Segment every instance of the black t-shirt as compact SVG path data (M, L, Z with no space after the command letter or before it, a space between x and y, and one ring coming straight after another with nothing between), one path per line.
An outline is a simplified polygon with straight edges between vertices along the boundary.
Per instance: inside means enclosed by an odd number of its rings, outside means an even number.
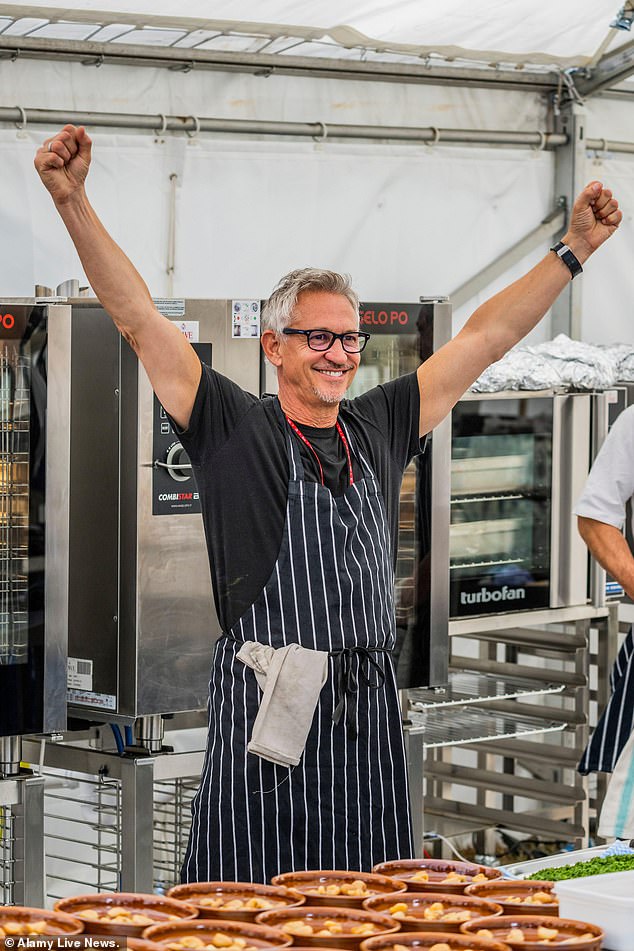
M188 429L178 434L191 460L200 496L217 613L223 630L228 631L252 605L271 576L280 549L285 518L289 475L285 427L275 411L275 397L257 398L205 364ZM420 451L419 428L419 393L416 374L409 374L340 404L340 416L377 477L386 506L394 562L396 557L399 496L403 472L412 457ZM299 426L319 455L324 472L324 481L335 495L342 494L348 484L347 456L335 426L323 429ZM313 452L296 436L307 481L322 481ZM353 461L354 479L363 477L358 461Z

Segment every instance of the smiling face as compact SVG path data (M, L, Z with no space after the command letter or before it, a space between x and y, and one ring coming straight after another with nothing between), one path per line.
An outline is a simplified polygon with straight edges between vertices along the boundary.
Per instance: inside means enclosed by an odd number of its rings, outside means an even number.
M360 353L348 353L343 350L341 340L336 340L328 351L316 351L309 348L306 337L302 335L283 336L267 330L262 337L262 343L267 357L277 368L280 401L283 409L293 419L303 424L321 427L335 425L339 405L355 375L360 362ZM322 291L305 291L299 294L291 325L291 329L326 330L337 333L354 332L359 329L359 316L350 302L343 295Z

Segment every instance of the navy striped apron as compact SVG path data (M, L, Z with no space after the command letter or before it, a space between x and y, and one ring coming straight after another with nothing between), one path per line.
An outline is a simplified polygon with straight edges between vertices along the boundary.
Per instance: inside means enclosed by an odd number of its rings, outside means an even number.
M391 548L385 508L375 476L364 456L357 451L345 425L343 431L364 475L337 498L322 484L305 481L298 444L276 401L276 410L286 429L290 479L282 544L271 577L250 609L215 645L210 686L208 743L200 787L192 806L192 827L182 873L183 881L227 880L265 882L282 871L313 869L369 870L377 862L413 855L408 788L399 703L391 651L395 642ZM322 690L302 758L296 768L281 767L246 752L261 695L254 672L235 657L243 642L254 640L278 648L294 643L330 653L328 679ZM334 723L339 708L344 714Z
M578 771L583 775L596 771L613 772L617 761L630 736L634 723L634 628L631 627L617 655L610 677L611 697L594 731L578 767Z

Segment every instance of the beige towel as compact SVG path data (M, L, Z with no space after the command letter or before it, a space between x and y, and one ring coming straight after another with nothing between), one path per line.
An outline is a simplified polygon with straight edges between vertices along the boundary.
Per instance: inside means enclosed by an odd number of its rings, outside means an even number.
M630 839L634 838L634 733L632 733L619 756L607 790L600 815L599 834L602 838L609 838Z
M328 676L328 652L311 650L294 643L278 649L252 641L246 641L235 656L254 671L263 695L247 750L252 753L281 766L297 766L302 756L321 690Z

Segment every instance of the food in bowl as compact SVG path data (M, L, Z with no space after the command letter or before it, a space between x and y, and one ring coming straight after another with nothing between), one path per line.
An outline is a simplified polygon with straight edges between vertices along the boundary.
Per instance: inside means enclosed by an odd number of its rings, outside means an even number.
M503 915L502 906L492 901L460 894L409 892L409 893L375 897L364 902L365 909L389 914L401 924L402 930L410 932L421 931L431 932L438 931L458 931L461 923L478 918Z
M137 893L103 893L77 896L58 901L55 906L56 911L66 912L85 924L85 932L140 937L143 930L159 923L176 922L195 919L198 914L197 909L190 905L161 896Z
M439 901L435 901L422 909L420 917L425 921L436 922L459 923L467 921L476 916L473 912L466 908L453 908ZM388 909L389 913L396 918L403 918L411 916L411 911L405 903L397 903Z
M307 887L304 892L308 895L315 895L334 896L345 895L355 897L369 897L376 892L368 887L367 883L360 879L355 879L350 882L324 884L320 884L312 887Z
M446 941L435 942L428 946L428 951L452 951L456 948L456 944L450 944ZM411 951L411 949L399 944L395 944L393 947L394 951ZM476 951L476 948L470 948L460 945L460 951Z
M405 884L390 877L357 871L339 871L309 870L281 874L272 879L272 885L288 888L305 896L308 904L341 906L359 908L364 900L373 896L406 890Z
M505 914L526 914L557 915L559 906L557 897L553 890L553 884L549 882L535 882L523 880L511 881L507 880L470 885L465 890L465 895L495 902L502 906Z
M164 946L175 951L201 951L221 949L225 951L258 951L257 947L248 943L247 939L234 935L229 935L219 930L217 933L209 938L203 938L196 936L184 936L165 942Z
M386 914L346 907L320 906L301 906L303 907L269 911L257 916L257 922L277 928L292 939L295 944L322 945L340 947L339 942L343 942L342 947L356 947L366 938L398 931L399 923Z
M175 886L168 891L168 897L185 902L197 908L201 917L253 921L256 915L265 910L305 904L305 896L289 888L253 883L231 882L198 882Z
M197 903L204 908L214 909L226 911L247 910L254 910L261 911L282 905L285 903L278 900L273 900L259 896L246 897L242 898L237 897L231 898L219 896L202 896L197 899Z
M0 925L0 937L38 935L42 935L47 934L47 922L43 919L36 920L30 921L14 921L16 920L3 921Z
M451 884L470 883L487 882L487 876L482 873L478 873L472 876L451 870L443 879L436 876L433 880L439 884ZM409 880L419 882L429 882L432 878L432 873L426 870L419 870L412 875Z
M426 934L420 933L411 933L396 936L391 940L384 938L371 938L361 944L361 951L433 951L477 951L510 951L509 946L498 941L459 934L444 934L431 932Z
M143 938L156 943L163 949L167 947L176 951L189 949L195 951L218 949L225 951L261 951L262 948L275 946L284 947L290 944L292 939L278 930L249 922L235 921L219 921L200 919L194 920L154 925L143 932Z
M567 936L557 928L540 925L533 932L529 933L518 927L512 927L506 932L498 932L497 936L502 938L506 941L512 941L516 943L534 942L563 944L568 945L591 939L596 936L589 932L576 936ZM475 934L480 937L493 938L496 936L488 929L478 929Z
M603 933L598 926L586 922L547 916L525 915L504 915L497 918L485 918L461 925L461 931L466 934L472 934L478 937L495 939L505 943L515 949L525 946L533 951L548 951L552 948L573 947L581 951L600 951Z
M42 935L51 936L76 935L81 933L84 929L83 925L73 917L59 912L20 906L0 906L0 939L16 937L25 937Z
M484 882L500 878L502 873L497 869L472 863L430 859L408 859L391 861L375 866L373 871L382 875L393 876L406 884L408 891L440 891L460 893L470 884Z
M345 923L340 920L326 918L318 924L311 925L304 919L292 919L280 925L280 930L293 935L323 937L348 934L358 936L370 936L379 933L381 929L371 922L351 923Z
M157 918L164 920L179 920L180 916L167 913L156 913L152 916L139 912L127 907L115 905L105 910L99 910L95 908L80 909L74 912L75 916L88 921L96 921L104 923L109 923L131 925L137 925L148 927L157 923Z

